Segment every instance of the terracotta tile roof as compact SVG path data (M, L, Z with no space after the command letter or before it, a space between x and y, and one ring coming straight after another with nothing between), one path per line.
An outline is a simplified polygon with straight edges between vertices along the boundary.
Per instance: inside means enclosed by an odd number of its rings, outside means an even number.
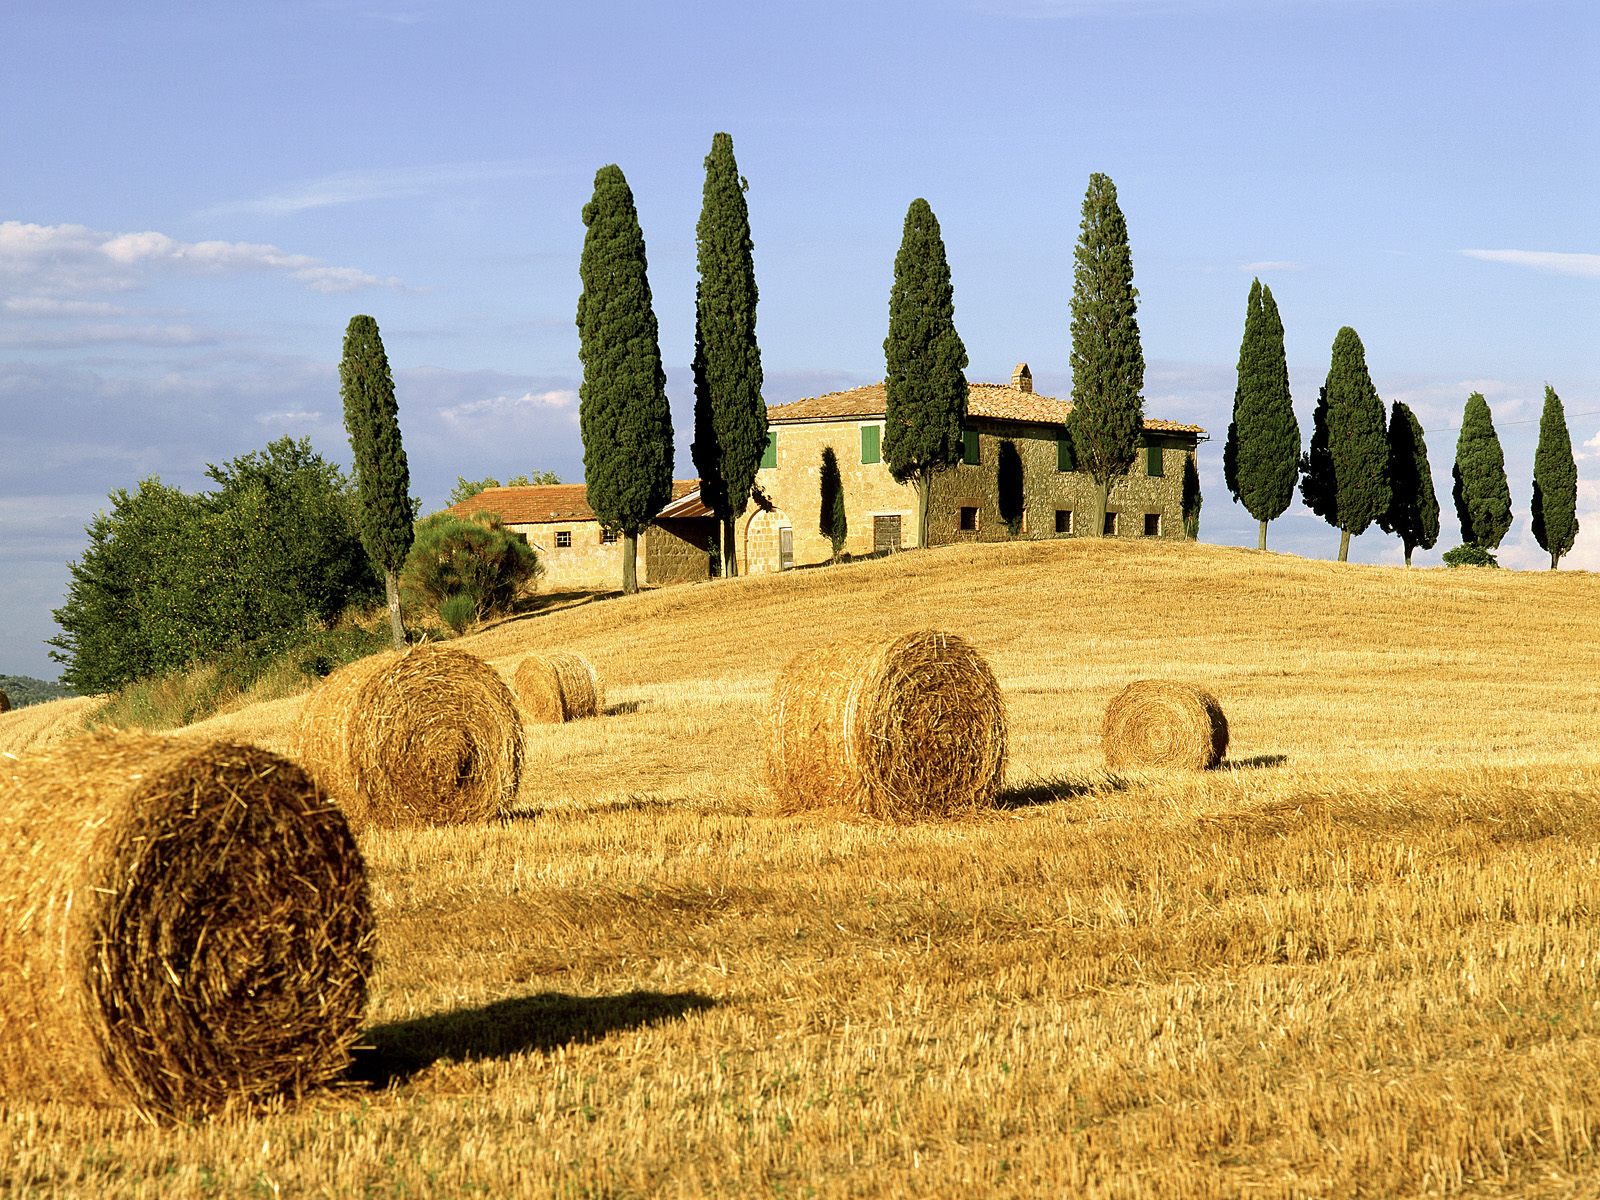
M586 500L586 485L580 483L531 486L489 488L444 510L458 516L466 516L485 511L496 514L507 525L542 524L566 521L593 521L598 519ZM690 494L698 496L699 480L673 480L673 505Z
M1030 423L1062 424L1071 409L1071 402L1005 385L969 382L968 413L974 417ZM792 423L885 416L886 390L883 382L775 406L767 406L769 423ZM1145 418L1144 428L1153 431L1204 434L1203 427L1161 419Z

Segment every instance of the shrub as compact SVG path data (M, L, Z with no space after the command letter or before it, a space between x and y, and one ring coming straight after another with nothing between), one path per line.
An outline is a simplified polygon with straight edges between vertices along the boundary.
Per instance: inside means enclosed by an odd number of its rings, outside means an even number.
M1451 568L1466 566L1497 568L1499 565L1495 557L1489 550L1472 543L1466 543L1444 553L1443 560L1446 565Z
M438 613L441 620L455 635L462 635L478 616L477 605L471 596L459 594L448 597L438 604Z
M523 537L508 530L497 516L482 512L465 519L442 511L418 523L414 542L399 579L407 603L434 610L452 629L457 627L442 611L447 602L459 614L460 596L471 602L473 616L478 618L511 611L518 594L543 571L540 562Z

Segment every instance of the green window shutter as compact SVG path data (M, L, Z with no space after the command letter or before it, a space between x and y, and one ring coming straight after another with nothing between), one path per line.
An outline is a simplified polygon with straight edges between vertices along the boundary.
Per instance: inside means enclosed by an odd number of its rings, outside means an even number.
M861 464L875 464L881 462L880 445L880 427L873 425L864 425L860 427L861 441Z
M1155 444L1146 444L1146 474L1151 477L1160 477L1164 475L1162 455L1162 446Z
M777 464L777 431L773 430L768 433L766 446L760 464L760 469L775 468Z
M963 463L967 465L978 465L980 461L979 434L973 430L964 430L963 435Z
M1074 472L1076 468L1074 448L1070 434L1065 434L1057 437L1057 472Z

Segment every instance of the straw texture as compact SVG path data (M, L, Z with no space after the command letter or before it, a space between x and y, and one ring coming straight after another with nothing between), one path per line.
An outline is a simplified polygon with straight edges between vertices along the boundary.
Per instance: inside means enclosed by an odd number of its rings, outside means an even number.
M1001 784L1007 748L1004 701L988 664L962 637L925 629L885 640L839 642L798 656L781 672L771 698L766 763L768 781L786 811L843 806L877 818L902 820L967 812L993 805Z
M363 1010L372 962L372 921L363 861L344 818L299 766L260 748L221 741L198 743L138 734L97 733L36 754L0 760L0 1095L131 1107L148 1117L180 1118L209 1112L235 1101L301 1094L344 1070Z
M302 708L294 739L295 756L317 776L356 828L464 824L502 816L515 801L521 773L522 735L516 703L509 689L488 664L464 651L425 644L358 660L333 673L318 686Z
M1220 763L1226 751L1229 737L1227 720L1217 700L1207 691L1193 684L1156 680L1132 682L1108 704L1102 726L1102 745L1107 767L1209 769Z
M598 715L603 709L603 689L594 666L583 656L572 653L556 653L548 655L529 654L520 662L513 676L512 688L524 713L531 722L556 723Z

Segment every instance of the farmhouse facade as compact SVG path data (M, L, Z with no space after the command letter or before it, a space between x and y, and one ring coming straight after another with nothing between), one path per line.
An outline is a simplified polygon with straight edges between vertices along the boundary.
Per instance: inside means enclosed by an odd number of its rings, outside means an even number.
M737 523L742 571L761 573L830 560L833 547L821 529L821 463L824 449L832 448L839 467L848 525L844 552L856 557L915 545L915 486L895 482L881 454L887 393L881 383L767 408L770 439L756 480L757 494ZM1065 424L1071 403L1033 392L1031 370L1019 363L1009 385L969 383L963 462L933 476L929 504L929 544L1082 536L1094 510L1092 478L1076 469ZM1130 473L1111 482L1104 532L1115 537L1184 539L1195 536L1186 501L1186 474L1195 470L1196 445L1207 436L1200 426L1146 418L1140 450ZM1197 488L1197 476L1189 482L1191 505Z
M540 585L547 591L615 589L622 580L621 537L606 532L587 501L585 484L551 485L489 488L444 510L462 518L481 512L496 514L511 531L524 535L545 569ZM698 480L678 480L673 482L673 499L639 537L638 578L641 585L659 585L706 580L716 540L716 521L699 500Z

